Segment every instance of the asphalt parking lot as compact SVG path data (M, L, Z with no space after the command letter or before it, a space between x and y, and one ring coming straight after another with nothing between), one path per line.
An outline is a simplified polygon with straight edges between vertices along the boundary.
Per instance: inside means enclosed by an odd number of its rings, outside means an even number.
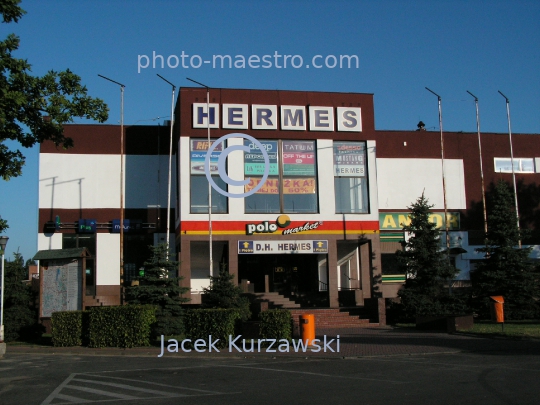
M421 333L383 328L359 330L327 330L328 336L340 334L341 353L236 354L224 352L210 356L203 353L173 353L158 357L159 347L128 350L112 349L9 347L5 358L0 361L0 401L1 405L22 404L71 404L75 403L162 404L353 404L537 404L540 393L540 341L487 339L456 335Z

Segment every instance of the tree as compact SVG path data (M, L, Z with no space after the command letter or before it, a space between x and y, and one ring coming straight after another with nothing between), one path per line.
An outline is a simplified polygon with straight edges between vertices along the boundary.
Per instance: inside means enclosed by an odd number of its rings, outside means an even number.
M183 311L182 304L190 300L181 296L190 290L185 287L180 286L181 277L175 277L178 266L178 262L169 260L169 252L166 244L161 244L156 246L149 246L152 253L151 259L144 263L144 275L138 279L140 285L127 287L125 293L126 301L130 304L147 304L154 305L158 307L156 314L157 322L153 329L154 336L165 335L179 335L183 333L183 321L182 317Z
M30 75L31 66L26 60L14 58L12 54L19 48L19 38L11 33L5 40L0 42L0 176L5 180L21 175L25 157L19 149L12 150L4 143L8 140L17 141L24 149L48 140L65 148L73 147L72 139L64 136L63 125L72 122L74 117L82 117L103 122L108 119L108 107L101 99L89 97L85 86L81 85L81 78L68 69L60 72L50 71L42 77ZM3 23L17 22L26 12L19 7L20 0L0 0L0 11ZM6 221L0 221L0 232L7 227Z
M27 278L28 271L25 267L23 258L20 253L14 253L15 259L12 261L6 261L5 266L5 286L4 291L5 295L4 302L5 307L4 312L5 336L5 341L11 341L28 338L39 337L38 333L44 331L39 329L37 309L35 303L36 296L29 284L24 282Z
M485 260L478 263L471 275L475 308L481 315L487 316L489 296L500 295L506 300L504 305L506 318L515 319L532 318L540 315L540 307L538 303L540 296L540 269L534 266L529 259L531 247L518 248L519 241L527 237L528 231L518 229L513 193L507 183L501 180L496 185L492 193L492 198L488 207L488 232L486 236L487 242L486 247L478 250L485 253Z
M452 280L458 271L449 263L447 254L442 250L440 241L441 233L435 224L429 220L430 210L433 206L429 204L423 194L408 208L411 210L410 223L403 228L410 236L404 250L396 252L397 260L403 267L407 277L404 287L398 293L405 316L410 319L417 315L438 315L459 312L463 310L459 297L450 294L444 283Z
M203 307L210 308L238 309L242 320L245 321L249 319L251 315L250 307L250 303L247 298L242 296L242 289L231 281L235 277L227 271L225 263L221 263L220 268L219 276L211 276L210 287L208 288L204 288Z

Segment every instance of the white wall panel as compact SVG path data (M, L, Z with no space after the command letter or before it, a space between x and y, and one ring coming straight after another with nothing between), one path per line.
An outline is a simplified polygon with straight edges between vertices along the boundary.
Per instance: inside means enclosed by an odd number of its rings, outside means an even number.
M41 154L39 165L39 208L60 208L69 209L92 208L119 208L120 204L119 194L120 186L120 155Z
M120 241L119 234L114 234L98 233L96 236L97 239L96 244L96 285L120 285Z
M335 215L335 209L334 184L333 161L333 143L331 139L320 139L316 141L317 154L316 157L318 165L317 166L319 206L319 212L323 215Z
M43 250L62 249L62 233L47 234L39 233L38 236L38 251Z
M404 210L420 197L424 193L430 204L434 204L434 209L444 209L441 159L405 159L377 158L377 172L379 209L389 209ZM466 203L463 161L459 159L445 159L445 174L447 205L447 209L466 209Z

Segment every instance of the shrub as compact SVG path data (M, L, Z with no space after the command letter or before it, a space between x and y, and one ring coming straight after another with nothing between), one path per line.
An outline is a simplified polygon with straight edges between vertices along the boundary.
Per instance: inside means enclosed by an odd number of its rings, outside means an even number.
M150 346L150 341L151 327L156 321L156 307L149 305L128 305L126 306L104 307L95 307L90 310L89 343L89 347L120 347L127 348L139 346Z
M193 309L185 312L184 321L186 338L193 341L197 339L208 339L208 336L212 336L212 340L220 339L216 346L221 348L226 347L229 337L235 335L235 327L237 322L240 318L240 314L238 310L230 309Z
M84 343L87 343L89 312L87 311L65 311L63 312L54 312L51 317L52 333L52 342L54 347L80 346Z
M261 338L278 340L281 339L292 340L292 318L289 310L281 309L275 309L262 312L259 314L260 322L260 334Z

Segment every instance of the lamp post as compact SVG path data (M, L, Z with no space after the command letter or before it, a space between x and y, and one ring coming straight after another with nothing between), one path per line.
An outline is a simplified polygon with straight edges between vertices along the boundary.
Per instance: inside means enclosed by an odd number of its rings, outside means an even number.
M444 143L442 121L442 114L441 97L430 89L425 87L428 91L437 96L438 100L439 124L440 128L441 150L442 174L443 199L444 209L445 216L444 216L446 236L446 248L448 259L449 257L450 242L449 229L449 222L447 216L447 206L446 193L445 176L444 153Z
M210 248L209 257L210 276L213 276L213 262L212 239L212 217L211 212L212 208L211 187L210 181L208 187L208 204L209 226L209 250ZM207 154L210 149L210 122L209 99L209 87L201 83L189 78L186 79L201 86L206 88L207 110L207 135L208 145Z
M519 218L518 203L516 182L515 177L514 162L513 153L512 136L511 127L510 114L509 99L499 90L499 94L504 97L506 101L506 105L508 126L509 138L511 159L512 173L513 184L516 215L518 233L520 231ZM518 241L518 245L521 250L521 235Z
M1 299L0 304L1 302L0 315L0 342L4 342L4 326L3 322L4 302L4 259L5 249L9 238L6 236L0 236L0 242L1 264Z
M167 214L166 237L167 255L169 255L169 246L170 224L170 210L171 188L171 181L172 161L173 139L174 112L174 104L175 88L177 87L163 77L158 74L156 75L167 83L172 86L171 116L170 131L170 147L169 154L168 177L168 186L167 209Z
M124 93L125 85L99 74L98 76L120 86L121 94L121 120L120 149L120 155L121 159L120 168L120 288L122 289L124 274L124 251L123 247L124 243ZM120 294L120 298L122 301L122 294Z
M480 169L481 181L481 186L483 206L484 229L485 241L487 245L487 234L488 230L487 225L487 214L486 207L485 190L483 170L482 152L481 145L480 127L479 116L478 98L467 89L467 93L471 95L475 99L476 115L477 131L479 150Z

